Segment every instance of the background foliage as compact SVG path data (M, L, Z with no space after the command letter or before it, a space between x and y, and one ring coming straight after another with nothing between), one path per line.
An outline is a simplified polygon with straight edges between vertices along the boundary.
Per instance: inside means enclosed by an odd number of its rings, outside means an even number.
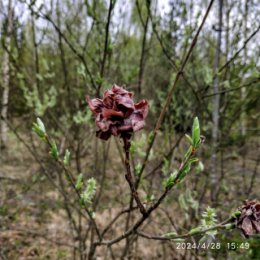
M121 210L129 208L130 194L123 175L124 170L122 145L118 139L103 142L95 138L95 124L84 96L101 97L103 92L115 83L134 92L136 101L144 98L149 100L149 114L145 130L135 135L130 151L132 168L136 177L142 166L151 134L171 87L209 3L203 0L171 1L78 0L74 1L61 0L49 1L5 0L0 2L1 45L0 50L1 124L7 124L8 132L1 131L0 204L0 258L5 259L86 259L90 241L94 240L94 232L89 222L82 215L76 196L67 184L63 168L50 159L49 150L30 129L38 116L43 120L48 133L56 143L52 154L56 159L56 152L67 160L75 180L80 175L86 181L81 199L90 204L89 211L103 229ZM224 1L215 1L183 73L174 91L170 105L140 181L139 196L149 205L162 192L165 178L177 169L188 146L183 134L191 134L193 118L198 116L205 141L198 153L200 161L192 170L187 180L176 186L159 209L142 228L152 234L165 234L172 231L184 233L199 225L207 225L206 212L212 211L214 222L224 220L246 199L259 198L259 102L260 6L257 0L246 0ZM222 250L179 250L170 242L148 240L135 236L112 247L97 249L96 256L103 259L174 259L203 259L260 259L259 240L250 239L250 249L227 250L225 246L228 241L244 242L238 231L219 233L214 240L222 243ZM106 239L110 239L128 229L137 219L138 211L128 212L106 232ZM57 187L66 192L66 196L59 194ZM78 178L78 186L83 185Z

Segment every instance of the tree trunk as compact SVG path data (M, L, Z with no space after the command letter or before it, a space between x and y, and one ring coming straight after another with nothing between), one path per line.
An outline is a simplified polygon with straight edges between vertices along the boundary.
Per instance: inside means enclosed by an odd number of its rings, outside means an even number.
M214 62L213 75L215 75L213 81L213 93L215 94L213 99L213 104L212 117L213 121L212 130L212 146L211 169L211 198L214 202L218 183L217 169L218 165L217 150L218 143L219 121L219 115L220 99L220 95L216 94L219 92L219 77L218 72L220 60L222 36L222 27L223 5L223 0L219 0L218 13L218 19L219 19L217 31L217 43Z
M248 11L248 0L246 0L245 3L245 7L244 24L244 38L246 42L247 36L247 29ZM241 114L241 135L244 137L246 134L246 115L244 109L243 110ZM246 98L246 88L241 88L241 99L243 104ZM247 47L245 47L244 50L244 62L246 66L247 60Z
M2 68L3 78L2 84L3 88L2 99L1 116L0 143L1 148L6 148L7 144L7 130L8 132L7 124L5 120L7 119L8 108L10 80L10 59L9 55L11 48L11 44L12 22L13 19L12 14L13 13L12 6L12 0L9 0L8 4L8 8L7 27L5 41L5 45L3 57L3 64Z
M147 15L147 16L144 22L142 19L142 15L140 9L138 9L140 18L142 22L142 24L144 28L142 43L142 47L141 52L139 66L138 83L137 90L139 95L141 94L142 88L142 84L144 71L145 61L146 49L147 35L149 20L149 9ZM135 3L137 4L137 8L139 8L138 1ZM150 7L149 3L147 6L148 10Z

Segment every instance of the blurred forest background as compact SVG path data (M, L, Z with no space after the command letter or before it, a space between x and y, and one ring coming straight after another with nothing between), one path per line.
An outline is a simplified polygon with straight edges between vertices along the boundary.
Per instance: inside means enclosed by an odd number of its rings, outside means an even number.
M214 241L222 243L221 250L178 250L172 241L148 240L137 235L131 236L112 246L98 246L91 257L90 251L97 237L91 221L80 209L77 197L65 178L64 169L50 158L49 150L32 131L32 125L39 116L44 123L48 134L56 141L59 153L63 157L67 148L71 155L70 167L75 179L81 172L86 180L94 176L97 182L97 189L91 208L95 220L105 240L110 240L126 231L138 219L139 211L129 208L130 191L124 177L124 171L122 145L119 139L113 138L105 142L95 138L95 123L84 96L101 97L105 90L116 84L134 92L136 102L144 98L149 101L149 113L145 129L135 134L130 153L133 172L138 177L138 172L143 171L138 191L141 199L149 204L161 194L163 180L178 167L187 148L184 134L191 132L193 117L198 116L205 141L198 153L200 161L185 181L175 187L166 199L140 229L151 234L164 234L170 232L184 233L200 223L202 214L208 206L215 209L217 221L222 222L246 199L259 198L259 154L260 48L260 3L256 0L215 0L184 70L180 72L180 67L205 13L210 1L202 0L72 0L1 0L0 5L0 94L1 98L0 203L0 256L1 260L30 259L247 259L260 259L260 239L250 239L250 249L227 250L225 245L229 241L240 243L245 241L238 231L221 231ZM178 72L181 76L175 88L161 128L143 170L149 138ZM196 237L188 241L197 241Z

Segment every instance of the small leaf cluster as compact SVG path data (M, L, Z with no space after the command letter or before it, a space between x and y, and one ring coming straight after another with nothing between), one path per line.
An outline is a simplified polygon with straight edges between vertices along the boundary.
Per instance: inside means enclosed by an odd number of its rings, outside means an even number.
M176 170L172 172L168 178L164 181L163 185L165 189L169 189L173 187L175 183L176 179L177 181L177 177L178 171Z
M92 201L96 193L96 180L94 178L90 178L87 182L85 191L81 193L80 198L81 196L81 200L80 201L82 206L88 204L92 204ZM77 179L78 187L80 187L81 188L83 184L82 180ZM81 179L81 176L80 178Z
M207 229L205 228L210 228L216 225L217 221L216 217L217 217L215 208L207 207L206 211L204 213L203 211L201 222L201 227ZM217 233L217 230L209 230L211 231L207 231L206 234L207 236L211 236L213 239Z
M51 148L50 153L53 159L56 160L58 159L59 155L58 149L55 141L53 141L51 145Z
M66 149L64 157L63 162L65 166L68 166L70 161L70 151L67 149Z
M35 123L33 123L33 127L32 128L33 132L35 132L41 139L46 140L46 135L47 137L46 130L44 124L39 117L38 119L37 117L37 122Z
M83 184L83 174L82 173L78 175L80 176L77 177L77 180L75 186L76 190L80 190L82 188Z
M189 143L193 148L193 149L197 149L199 146L201 142L200 133L200 126L199 122L198 117L195 117L194 122L193 120L192 133L192 137L191 137L187 134L185 135Z
M189 231L189 235L193 235L200 234L200 233L205 232L203 236L200 240L200 242L204 242L210 237L214 238L217 233L217 229L214 229L206 231L208 229L216 226L217 222L216 215L217 217L215 209L210 207L207 207L206 211L202 213L202 215L201 224L198 226L194 228Z
M180 194L179 199L179 203L182 209L183 209L187 212L188 212L190 208L191 208L197 211L197 210L199 206L199 202L195 199L196 194L197 193L193 191L193 193L190 189L186 189L185 193Z
M186 135L187 138L190 145L190 146L185 154L180 168L178 171L174 171L164 182L163 184L165 188L166 189L170 189L177 183L178 183L182 182L190 171L193 163L198 162L198 158L195 157L194 154L196 150L199 146L201 142L200 135L200 127L198 118L196 117L193 122L192 133L192 138L188 135Z
M138 140L139 141L131 141L130 152L131 154L135 154L135 152L138 156L143 157L146 155L145 150L144 152L145 145L147 142L147 137L143 132L141 136Z
M59 153L56 142L54 141L50 141L50 140L47 134L45 126L43 122L40 118L37 118L36 123L33 123L32 129L41 139L49 144L50 148L50 153L51 157L55 160L58 160L59 156ZM68 149L67 149L64 156L63 162L64 166L68 166L69 165L70 157L70 153Z

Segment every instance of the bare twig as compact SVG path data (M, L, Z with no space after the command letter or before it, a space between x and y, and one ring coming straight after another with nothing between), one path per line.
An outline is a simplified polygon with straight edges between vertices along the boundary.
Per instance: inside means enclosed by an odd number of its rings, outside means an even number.
M187 157L181 164L175 178L174 184L173 186L165 188L164 192L163 193L153 205L148 209L147 209L145 214L140 218L136 222L136 223L123 234L109 241L101 241L93 243L97 246L104 245L110 246L126 238L135 233L142 224L148 219L152 212L158 208L174 185L176 185L179 181L179 178L182 172L182 171L189 161L194 155L196 151L193 149L191 153Z
M139 85L137 87L139 95L141 93L143 76L145 61L146 48L147 34L148 27L149 21L149 17L148 13L144 23L142 16L138 0L136 2L137 10L142 24L144 28L142 43L141 55L140 58L139 67L138 84ZM151 2L147 1L148 8L149 10L150 3Z
M51 18L48 14L38 14L44 19L45 19L51 23L56 31L57 31L59 35L66 43L72 51L79 59L83 64L89 78L93 87L96 89L97 89L97 87L94 79L91 72L90 71L84 56L80 53L78 51L68 39L62 32L60 28L57 25Z
M109 29L111 21L111 17L112 11L114 7L115 3L112 3L116 1L110 0L109 4L109 8L108 13L105 32L105 39L103 55L101 66L100 75L102 79L104 75L106 61L108 48L109 38ZM97 94L99 97L99 92L102 85L102 83L100 83L97 90Z
M244 43L242 47L232 56L233 57L229 59L218 71L218 73L220 72L228 66L229 66L231 62L233 62L240 53L246 46L251 39L259 32L260 28L260 26L258 26L258 27L248 38Z
M101 234L101 237L105 237L104 236L110 229L113 225L119 218L121 216L126 213L128 213L134 210L138 209L138 207L132 207L134 208L130 208L122 210L110 221L104 229Z
M204 25L212 6L215 0L211 0L205 14L201 23L193 39L189 49L177 73L174 81L172 87L168 93L166 100L166 101L160 114L153 132L153 135L146 152L146 155L143 164L136 182L136 187L138 187L141 179L142 174L146 166L149 156L151 150L155 140L158 132L164 119L168 107L169 107L172 97L174 91L177 85L178 81L183 74L184 70L185 67L194 48L196 44L199 35Z
M132 195L137 204L138 207L140 211L143 215L146 215L146 211L143 204L141 202L135 187L131 172L130 165L130 160L129 151L131 144L128 138L123 138L124 143L125 159L125 164L126 172L125 177L128 183L131 190Z
M257 78L248 83L242 85L238 87L227 89L219 92L208 94L202 97L205 98L206 98L221 94L232 92L238 90L242 88L248 87L252 87L254 83L258 83L260 80L260 78Z
M59 158L57 158L57 162L62 168L66 174L67 176L68 181L69 181L72 188L73 188L79 199L81 198L80 193L76 188L75 185L75 180L72 173L68 167L64 165L63 161ZM101 240L101 237L100 232L97 226L96 222L91 213L87 207L84 207L84 208L88 215L91 221L98 236L99 240ZM52 143L48 135L46 134L45 136L47 143L50 148L52 148Z

